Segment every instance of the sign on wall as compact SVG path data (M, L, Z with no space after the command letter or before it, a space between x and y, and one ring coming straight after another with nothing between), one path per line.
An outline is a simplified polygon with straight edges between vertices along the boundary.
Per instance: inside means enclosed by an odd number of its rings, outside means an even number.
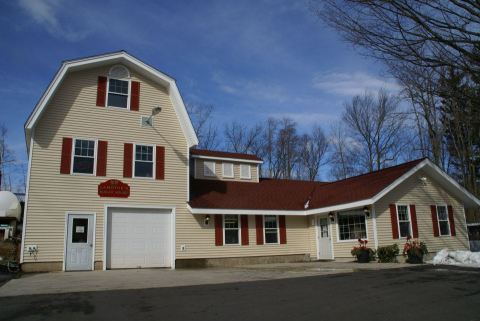
M114 179L113 179L100 183L98 186L98 195L101 197L109 197L124 198L128 198L130 195L130 188L128 184L122 182L122 181Z

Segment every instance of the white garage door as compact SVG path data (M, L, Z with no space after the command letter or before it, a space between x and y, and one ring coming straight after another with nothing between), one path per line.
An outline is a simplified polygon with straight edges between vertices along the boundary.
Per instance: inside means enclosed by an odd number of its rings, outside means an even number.
M108 218L107 259L107 268L171 267L172 239L172 217L171 210L126 209L110 209Z

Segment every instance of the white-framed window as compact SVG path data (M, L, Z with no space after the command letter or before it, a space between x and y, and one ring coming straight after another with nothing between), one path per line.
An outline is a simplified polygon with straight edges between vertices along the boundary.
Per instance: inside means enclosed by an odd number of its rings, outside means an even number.
M86 139L73 139L72 167L72 174L77 174L94 175L96 170L96 140Z
M130 92L130 80L126 79L118 79L109 77L108 79L107 102L107 106L110 107L129 109L130 99L129 100Z
M409 206L405 205L397 205L397 213L398 221L399 235L401 238L405 238L412 235L411 222L411 218Z
M212 177L215 176L215 162L213 161L204 161L203 172L204 170L204 176L208 177Z
M135 177L154 178L155 149L153 145L143 145L135 144L134 157L134 165L133 172L134 170L133 176Z
M227 245L236 245L240 244L240 222L239 215L225 215L224 218L224 244Z
M279 242L279 233L278 220L278 216L274 215L265 215L264 218L264 234L265 244L278 244Z
M449 236L450 234L450 226L448 214L447 206L443 205L437 205L437 214L439 229L439 235L442 236Z
M367 239L367 235L366 220L364 213L356 212L351 213L338 213L337 216L338 232L338 236L340 241L349 240Z
M251 166L247 164L241 164L240 167L240 178L245 179L251 179Z
M234 167L233 163L223 163L222 166L223 177L226 178L234 178Z

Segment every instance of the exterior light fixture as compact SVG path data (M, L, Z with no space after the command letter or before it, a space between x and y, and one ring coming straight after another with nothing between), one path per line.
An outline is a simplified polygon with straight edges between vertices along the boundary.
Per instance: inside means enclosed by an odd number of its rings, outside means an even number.
M427 177L423 176L421 177L419 177L420 182L421 180L422 185L426 186L428 181Z
M152 109L151 114L147 119L143 120L144 124L150 127L153 127L153 125L152 121L153 117L161 112L162 108L158 106L153 108ZM146 116L145 117L146 119Z
M363 209L363 211L366 216L366 217L370 217L370 210L368 206L365 206Z
M204 219L204 225L207 226L209 225L210 219L210 215L206 215Z
M328 217L329 217L331 222L334 222L335 218L334 216L334 212L329 212Z

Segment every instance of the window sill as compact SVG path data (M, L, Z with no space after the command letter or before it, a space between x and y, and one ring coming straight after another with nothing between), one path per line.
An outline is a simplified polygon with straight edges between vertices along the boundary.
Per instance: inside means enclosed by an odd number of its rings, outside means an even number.
M128 107L122 107L110 106L106 106L106 108L110 109L121 110L130 111L130 108Z
M73 173L73 172L69 175L74 176L81 176L92 177L96 177L96 173L89 174L87 173Z
M338 238L336 242L339 243L350 243L354 242L358 243L358 239L342 240L338 240ZM362 238L362 240L370 241L369 240L368 238Z

